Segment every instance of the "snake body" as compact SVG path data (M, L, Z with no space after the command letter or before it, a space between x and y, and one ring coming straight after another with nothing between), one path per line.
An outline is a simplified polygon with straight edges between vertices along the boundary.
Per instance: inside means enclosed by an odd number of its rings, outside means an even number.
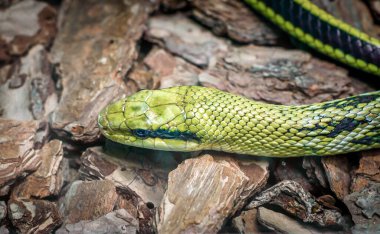
M285 157L314 155L318 156L339 154L380 147L380 91L374 92L328 102L297 106L274 105L257 102L212 88L192 86L182 86L158 90L143 90L109 105L100 112L98 119L100 130L107 138L120 143L134 146L154 149L175 151L216 150L235 153L264 156ZM264 16L301 41L321 52L353 67L378 75L380 74L380 42L338 20L315 6L307 0L247 0L247 3Z

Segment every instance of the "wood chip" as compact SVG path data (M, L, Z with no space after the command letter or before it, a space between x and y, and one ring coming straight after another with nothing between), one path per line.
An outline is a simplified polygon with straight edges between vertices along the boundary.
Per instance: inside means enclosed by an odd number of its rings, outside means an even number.
M348 156L343 156L340 155L336 156L331 156L322 158L322 163L326 173L326 176L329 182L331 189L340 200L343 200L345 196L349 194L349 190L351 181L350 174L351 169Z
M281 207L282 209L306 222L312 223L316 223L323 227L328 226L337 226L346 227L346 224L340 212L335 209L331 209L328 207L323 207L322 204L319 204L317 199L303 188L300 184L290 180L288 181L283 181L271 187L254 197L246 209L256 208L265 204L268 203Z
M0 108L2 111L0 117L18 120L35 120L46 118L49 113L51 113L56 106L58 97L55 91L54 82L51 78L52 71L50 70L51 65L48 59L47 51L45 49L42 45L37 45L30 49L28 54L20 59L20 62L15 64L9 75L9 79L4 84L0 86Z
M201 71L198 68L191 64L178 57L175 57L166 51L161 49L153 50L144 60L144 65L149 66L150 70L154 75L154 83L157 84L155 88L166 88L181 85L196 85L198 82L198 76Z
M378 183L370 182L367 186L360 191L351 193L344 198L344 202L352 215L352 219L355 224L353 230L358 233L368 232L369 233L376 233L380 232L380 184Z
M288 50L272 47L245 46L241 47L234 47L222 58L217 62L216 66L204 71L199 76L200 83L205 86L213 87L233 93L245 96L255 100L278 104L284 104L289 105L315 103L346 97L353 94L363 93L371 90L368 86L349 77L346 70L330 63L313 58L308 53L295 50Z
M168 16L161 15L163 16L156 16L149 19L148 24L148 29L145 36L147 40L158 44L170 52L179 56L193 64L199 66L207 67L215 63L217 57L223 56L227 50L227 42L214 36L208 31L204 29L189 19L182 15Z
M13 192L13 196L21 197L25 198L33 197L44 198L50 196L57 196L59 193L63 184L63 169L60 165L63 158L63 151L62 142L58 140L53 140L48 143L44 145L42 149L35 153L41 158L41 164L37 170L26 178L22 183L17 185Z
M124 209L120 209L109 213L93 221L88 221L84 220L74 224L67 224L60 228L55 233L59 234L78 233L138 233L139 229L139 224L135 217L130 214Z
M189 232L202 233L217 232L228 217L232 215L244 205L250 196L262 188L265 184L268 177L267 163L258 161L259 162L252 161L240 164L228 157L214 157L210 155L205 155L200 157L186 160L182 163L173 171L169 175L169 179L168 188L163 199L157 215L157 226L158 232L165 233L172 233Z
M359 162L359 166L354 172L353 179L351 185L351 192L359 192L363 190L370 182L380 183L380 150L378 149L373 149L375 150L365 151L360 153L361 157Z
M50 44L56 33L56 24L57 12L53 7L44 2L30 0L25 1L21 1L12 5L1 13L0 18L0 61L9 61L13 55L21 55L27 52L33 45L40 44L47 46ZM26 15L25 12L29 12Z
M269 45L278 44L281 34L274 32L277 30L271 27L265 22L259 18L257 16L243 1L235 0L224 1L212 0L206 1L198 0L194 0L190 2L194 8L192 12L194 17L203 24L211 28L214 33L218 35L226 35L232 39L244 43L252 43L263 45Z
M0 188L6 187L14 183L17 178L26 176L37 169L41 163L41 157L34 151L39 143L38 135L41 134L46 136L43 128L45 125L37 121L18 121L3 119L0 118L0 136L1 140L0 149ZM6 189L2 190L4 192L8 192ZM2 193L0 196L7 195Z
M57 207L55 203L49 201L29 199L25 198L26 199L11 199L8 204L9 208L9 216L12 223L21 233L49 233L62 224L62 221Z
M316 229L299 222L296 220L286 215L263 207L259 207L258 210L258 221L263 225L269 229L279 233L287 233L292 234L296 233L303 234L310 234L323 233Z
M250 209L252 210L242 211L237 217L233 218L232 223L235 228L239 231L239 233L245 234L246 233L258 233L262 231L257 221L257 209Z
M59 74L62 80L63 91L59 105L52 117L52 127L58 135L75 141L86 142L92 142L99 138L99 131L97 127L97 116L101 109L113 100L119 98L124 94L130 94L137 91L128 89L123 86L122 80L131 67L138 54L136 44L140 37L149 13L153 10L157 4L147 0L118 1L101 3L94 0L90 1L64 1L62 8L67 9L62 16L65 22L59 32L52 49L52 62L58 65Z
M153 207L158 207L164 194L167 184L167 175L169 172L169 168L165 170L160 170L160 166L150 161L153 157L144 157L138 154L130 153L122 158L115 157L112 153L105 153L100 146L86 149L81 158L82 160L82 164L80 171L81 176L87 180L99 180L99 179L111 181L115 186L121 189L126 189L130 191L130 196L136 196L145 203L152 203ZM155 165L151 167L148 165Z
M118 196L116 192L116 188L111 181L103 180L105 181L91 181L87 182L83 181L75 181L70 187L65 196L62 206L62 213L64 217L64 223L76 223L82 220L93 220L98 218L112 211L116 202Z

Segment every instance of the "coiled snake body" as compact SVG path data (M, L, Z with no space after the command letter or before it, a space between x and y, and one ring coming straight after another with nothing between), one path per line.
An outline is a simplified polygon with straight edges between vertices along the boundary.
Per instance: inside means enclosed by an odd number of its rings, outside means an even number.
M107 106L99 115L98 122L102 133L111 140L128 145L161 150L188 151L207 149L252 155L286 157L315 155L319 156L339 154L380 147L380 95L379 91L328 102L309 105L295 106L274 105L257 102L212 88L192 86L184 86L158 90L144 90ZM307 0L269 0L263 1L247 0L247 3L296 38L323 53L349 65L377 75L380 75L380 42L334 18L311 3Z

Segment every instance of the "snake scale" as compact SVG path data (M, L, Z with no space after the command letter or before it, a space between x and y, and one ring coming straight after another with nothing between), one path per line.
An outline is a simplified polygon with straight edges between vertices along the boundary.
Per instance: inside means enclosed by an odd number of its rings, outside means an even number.
M334 155L380 147L380 91L369 93L328 102L297 106L276 105L257 102L215 89L195 86L183 86L157 90L143 90L109 105L100 112L98 121L101 132L109 139L124 144L153 149L175 151L215 150L236 153L262 156L281 157ZM247 4L294 37L318 51L348 65L376 75L380 75L380 42L344 23L320 9L308 0L246 0Z

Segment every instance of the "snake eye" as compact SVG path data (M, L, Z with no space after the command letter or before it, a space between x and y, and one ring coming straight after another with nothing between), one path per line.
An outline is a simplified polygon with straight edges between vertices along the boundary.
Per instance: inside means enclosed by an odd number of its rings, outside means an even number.
M140 129L136 129L132 131L134 135L141 138L145 138L148 137L149 133L149 132L148 130Z

